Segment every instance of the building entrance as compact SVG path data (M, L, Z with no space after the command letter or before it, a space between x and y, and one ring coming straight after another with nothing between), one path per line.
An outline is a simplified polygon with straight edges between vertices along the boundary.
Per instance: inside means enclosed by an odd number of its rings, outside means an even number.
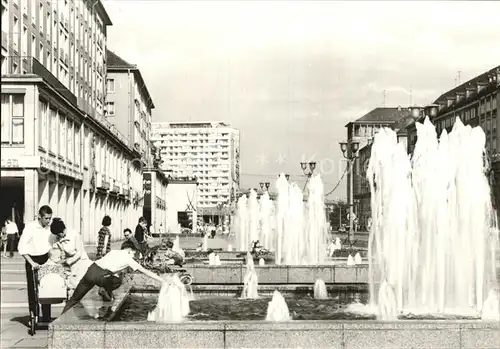
M0 224L3 224L6 218L13 219L21 232L24 227L24 177L2 177L0 181ZM33 219L32 216L28 221Z

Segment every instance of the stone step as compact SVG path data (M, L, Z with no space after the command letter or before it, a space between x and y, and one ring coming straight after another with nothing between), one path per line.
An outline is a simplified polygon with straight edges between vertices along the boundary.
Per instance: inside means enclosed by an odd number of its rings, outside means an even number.
M1 304L10 303L28 302L27 294L26 286L10 289L6 289L2 288L1 293Z
M24 271L20 271L2 270L1 275L1 281L2 287L5 283L12 282L26 282L26 275Z

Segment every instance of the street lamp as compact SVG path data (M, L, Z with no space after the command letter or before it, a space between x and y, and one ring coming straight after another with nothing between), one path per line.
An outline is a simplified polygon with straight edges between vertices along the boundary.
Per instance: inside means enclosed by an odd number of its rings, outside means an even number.
M353 207L354 206L353 199L353 167L355 159L358 157L359 142L353 141L348 142L340 142L340 147L344 158L348 160L349 166L350 181L349 196L349 233L348 238L349 244L351 244L353 235L354 234L353 227L354 216Z
M290 175L288 174L284 174L285 177L288 182L290 178ZM279 178L280 176L281 175L276 176Z
M261 182L259 183L262 191L263 189L264 191L264 187L266 191L268 191L270 186L270 182Z
M300 162L301 168L305 176L306 175L309 179L312 175L316 167L316 162L310 162L308 163L304 162ZM308 167L309 165L309 169Z

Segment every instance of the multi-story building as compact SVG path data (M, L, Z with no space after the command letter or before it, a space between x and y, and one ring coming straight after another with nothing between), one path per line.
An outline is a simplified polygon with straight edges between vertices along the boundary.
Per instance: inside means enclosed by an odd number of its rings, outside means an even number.
M347 172L347 186L348 200L350 195L351 175L353 186L353 209L361 228L365 227L368 220L371 214L370 197L370 193L366 176L366 169L370 154L366 147L371 141L374 135L383 127L390 127L400 120L409 116L410 112L407 108L397 107L381 107L374 109L360 118L347 124L347 135L348 151L351 151L351 143L358 142L360 151L358 152L358 156L354 161L352 173Z
M151 220L156 211L151 207L156 207L155 197L145 193L149 190L160 193L165 189L160 187L166 183L159 179L159 188L155 188L156 183L156 172L153 162L154 155L151 151L150 143L152 111L155 107L151 96L140 71L137 66L126 61L112 51L107 50L106 57L107 76L106 81L106 101L105 112L106 118L118 132L125 136L128 145L133 151L135 156L131 167L131 180L135 183L152 181L153 188L145 190L144 197L137 191L132 195L137 198L137 205L133 214L134 219L144 215L148 221L155 229L160 226L161 218L157 225ZM158 179L162 178L162 174L158 172ZM165 207L159 200L159 207ZM165 201L165 196L160 199ZM145 168L149 170L144 172Z
M240 152L239 131L222 122L167 122L165 123L153 123L153 128L151 140L155 146L159 148L164 170L173 178L182 177L196 177L199 185L197 192L197 211L199 215L207 216L216 216L223 205L229 206L233 202L240 183Z
M450 90L438 97L434 103L435 107L423 113L420 119L421 122L425 116L429 116L430 121L436 126L436 130L440 135L444 130L450 132L458 116L465 125L478 126L482 127L486 136L485 148L491 160L492 172L491 183L493 187L495 206L500 208L500 131L500 118L498 110L500 103L500 66L497 66ZM415 125L408 126L408 152L412 155L417 138L417 133Z
M152 116L152 110L155 106L140 71L136 65L129 63L110 50L107 50L107 77L106 82L107 90L105 114L107 118L129 141L129 146L135 149L139 157L145 161L151 158L150 149L150 140Z
M106 30L111 23L101 1L81 1L69 0L51 1L29 0L2 1L2 35L1 138L2 154L1 177L1 220L12 215L19 225L34 219L40 206L48 203L54 210L55 215L63 218L69 226L80 230L86 243L96 242L96 236L104 214L111 215L113 222L113 239L120 239L122 228L136 224L137 216L128 223L130 208L138 205L131 192L143 193L142 173L136 182L131 181L130 170L136 155L123 136L104 119Z
M151 150L152 158L148 161L149 165L143 169L144 202L143 212L142 216L145 217L148 222L152 227L150 230L152 234L165 233L167 232L168 223L167 210L167 189L169 182L163 171L159 167L161 160L158 149L151 145Z

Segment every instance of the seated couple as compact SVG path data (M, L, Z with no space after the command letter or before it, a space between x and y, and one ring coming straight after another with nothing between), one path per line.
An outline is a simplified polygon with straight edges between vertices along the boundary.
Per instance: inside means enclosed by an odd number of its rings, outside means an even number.
M100 259L92 263L88 268L83 277L78 284L73 294L67 302L62 312L63 314L75 305L95 286L99 286L101 290L100 294L108 300L112 300L112 292L120 286L122 281L122 273L130 270L138 271L162 284L166 282L158 275L142 267L134 258L139 253L132 242L126 242L122 245L121 250L112 250Z

